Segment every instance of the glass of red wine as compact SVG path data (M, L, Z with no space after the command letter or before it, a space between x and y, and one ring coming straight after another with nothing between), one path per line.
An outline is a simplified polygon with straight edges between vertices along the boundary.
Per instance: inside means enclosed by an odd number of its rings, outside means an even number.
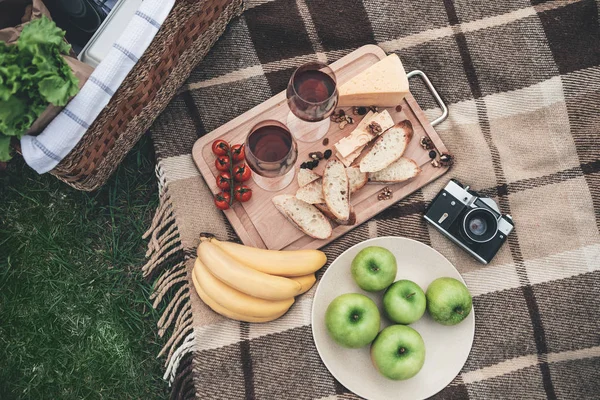
M245 145L246 161L250 168L254 171L253 178L256 184L261 188L268 191L280 191L289 185L293 180L295 173L294 165L298 155L297 144L289 130L283 123L275 120L266 120L254 125L246 139Z
M287 125L297 140L304 142L313 142L321 139L328 131L330 124L329 116L334 112L338 99L338 94L335 74L331 68L321 62L310 62L299 67L290 78L286 93L290 112L287 119Z

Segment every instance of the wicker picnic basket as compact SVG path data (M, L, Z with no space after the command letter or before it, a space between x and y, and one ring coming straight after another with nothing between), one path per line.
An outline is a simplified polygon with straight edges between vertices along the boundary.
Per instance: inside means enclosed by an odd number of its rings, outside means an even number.
M124 157L147 130L169 102L197 64L207 53L223 32L231 19L241 14L243 7L242 0L176 0L174 7L151 44L139 61L130 72L108 104L99 115L76 146L50 173L75 188L81 190L90 191L102 186L114 171Z

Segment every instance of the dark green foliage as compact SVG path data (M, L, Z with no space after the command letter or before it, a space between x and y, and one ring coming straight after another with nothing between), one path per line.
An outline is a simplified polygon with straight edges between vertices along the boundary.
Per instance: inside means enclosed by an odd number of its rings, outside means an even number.
M13 160L6 171L0 173L0 399L160 399L168 397L166 385L162 380L162 361L155 358L165 340L158 338L156 325L159 315L151 307L149 299L150 285L141 276L140 268L144 261L145 243L140 237L147 226L157 205L157 196L150 141L145 137L128 157L105 187L94 193L77 192L49 175L38 176L18 159Z

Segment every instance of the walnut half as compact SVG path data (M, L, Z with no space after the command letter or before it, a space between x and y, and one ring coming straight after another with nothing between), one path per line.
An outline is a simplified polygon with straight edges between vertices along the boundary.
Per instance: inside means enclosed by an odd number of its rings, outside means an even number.
M382 132L382 128L380 124L376 122L371 122L367 127L367 131L373 135L377 135Z

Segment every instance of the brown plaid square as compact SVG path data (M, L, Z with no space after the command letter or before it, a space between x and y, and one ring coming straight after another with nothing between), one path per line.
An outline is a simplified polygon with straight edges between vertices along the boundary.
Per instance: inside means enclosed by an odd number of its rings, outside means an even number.
M558 74L551 51L548 46L542 25L536 14L516 21L471 32L465 34L467 44L472 57L474 66L478 76L490 77L490 79L479 79L482 95L487 95L499 92L504 92L529 86L550 78Z

